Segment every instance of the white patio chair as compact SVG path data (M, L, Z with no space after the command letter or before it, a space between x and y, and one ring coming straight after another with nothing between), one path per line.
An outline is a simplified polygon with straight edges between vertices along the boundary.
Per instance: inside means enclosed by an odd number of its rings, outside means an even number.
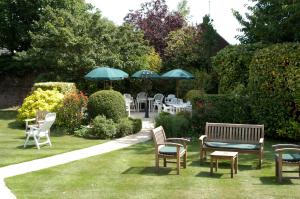
M163 94L159 93L154 95L153 110L155 110L156 106L158 110L160 105L161 108L163 102L164 96Z
M52 145L50 139L50 129L54 122L56 118L56 113L49 113L47 114L46 114L44 122L39 126L29 126L30 130L27 133L27 135L26 140L24 144L24 148L26 147L28 143L30 138L34 138L34 142L37 148L40 149L40 145L49 144L51 147ZM41 143L40 140L40 138L46 138L46 141Z
M169 94L165 99L165 102L167 105L172 101L170 100L177 97L173 94Z
M192 105L190 101L187 101L185 104L185 111L190 112L192 112Z
M141 107L141 103L142 104L144 103L146 107L147 99L147 97L145 92L140 92L139 94L138 92L136 99L137 107L137 111L139 112Z
M26 136L29 130L30 130L30 126L40 126L44 121L46 114L50 112L47 111L45 110L38 110L37 109L35 118L31 118L23 120L25 121L25 134Z
M163 105L163 107L162 111L165 112L172 114L175 114L174 110L172 106L166 106L165 104L161 104Z
M125 102L131 104L129 105L130 109L132 109L134 112L136 108L136 106L135 102L132 96L131 95L131 94L126 93L124 94L123 94L125 101Z

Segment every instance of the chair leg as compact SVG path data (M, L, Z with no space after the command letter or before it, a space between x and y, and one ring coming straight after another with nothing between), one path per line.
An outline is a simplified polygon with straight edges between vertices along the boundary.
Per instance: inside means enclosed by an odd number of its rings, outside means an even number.
M177 153L177 175L179 175L180 165L180 155L181 154Z
M167 162L165 157L164 160L164 167L167 167Z
M38 138L35 136L33 136L37 149L40 149L39 142L38 143Z
M282 182L282 162L280 161L278 161L278 179L277 177L278 181L278 182Z
M46 135L47 141L48 142L50 147L52 146L52 143L51 143L49 135Z
M28 134L26 140L24 144L24 148L26 148L28 142L30 137Z
M183 167L186 168L187 162L187 150L184 155L184 156L183 165L184 163Z

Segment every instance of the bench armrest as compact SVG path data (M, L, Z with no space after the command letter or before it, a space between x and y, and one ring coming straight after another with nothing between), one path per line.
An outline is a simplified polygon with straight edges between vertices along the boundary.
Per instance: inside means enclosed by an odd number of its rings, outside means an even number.
M264 144L264 138L260 138L259 143L260 144Z
M199 139L200 140L203 142L206 137L207 139L207 135L201 135Z

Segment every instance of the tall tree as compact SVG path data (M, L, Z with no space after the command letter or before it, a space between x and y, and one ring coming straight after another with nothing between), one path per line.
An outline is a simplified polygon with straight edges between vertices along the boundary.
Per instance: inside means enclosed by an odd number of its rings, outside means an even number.
M241 31L243 34L236 37L243 43L253 43L257 42L268 43L272 43L291 42L300 41L300 1L296 0L248 0L255 4L252 6L248 6L248 10L250 11L250 14L246 14L246 18L243 18L241 14L237 11L233 11L233 13L236 18L242 26Z
M169 12L167 4L166 6L165 0L153 0L150 2L148 2L141 5L141 9L134 11L130 11L130 13L124 18L125 22L133 25L139 30L143 30L145 37L160 55L163 56L164 54L164 49L166 45L165 39L170 32L181 28L185 24L184 17L180 13L176 12Z
M178 3L177 7L177 11L185 18L186 21L189 17L190 13L190 7L188 5L188 1L186 0L182 0Z
M72 3L68 9L56 8L48 6L44 8L43 14L35 25L37 31L30 33L32 41L31 47L29 50L17 53L18 59L25 61L31 66L36 66L36 70L41 71L50 71L60 75L62 80L75 81L82 79L84 74L96 65L107 65L123 69L130 72L143 67L147 65L145 55L149 52L149 48L143 38L143 34L138 31L134 31L132 27L128 25L117 27L110 21L102 17L100 11L92 12L90 5L78 3Z
M217 33L212 24L212 20L208 16L204 16L202 24L195 26L191 26L185 27L176 31L171 32L168 36L166 40L167 42L167 46L165 50L165 67L181 67L191 69L195 68L211 72L211 57L213 56L222 48L227 44Z

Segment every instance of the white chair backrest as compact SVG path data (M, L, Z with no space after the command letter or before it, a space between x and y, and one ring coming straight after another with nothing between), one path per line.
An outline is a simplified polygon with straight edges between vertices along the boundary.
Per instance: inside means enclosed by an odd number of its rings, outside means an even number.
M132 99L132 98L131 94L126 93L122 95L125 97L123 98L128 99Z
M164 95L160 93L156 94L154 96L154 101L158 101L162 102L164 97Z
M167 98L170 99L175 98L177 97L173 94L168 94Z
M145 92L141 92L137 94L137 99L146 99L146 93Z
M178 99L176 98L171 98L170 100L170 104L178 104Z
M56 113L49 113L47 114L46 114L44 122L41 126L39 130L41 132L49 131L51 127L55 121L56 117Z
M177 98L177 104L183 104L183 99Z

